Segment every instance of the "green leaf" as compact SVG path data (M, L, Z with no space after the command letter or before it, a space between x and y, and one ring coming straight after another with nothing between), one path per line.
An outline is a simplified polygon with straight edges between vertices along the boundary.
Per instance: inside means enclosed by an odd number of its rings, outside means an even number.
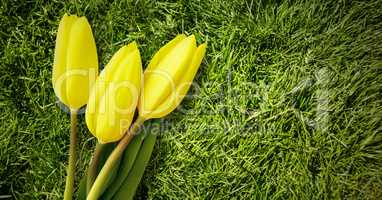
M132 168L127 177L118 191L113 198L113 200L132 200L136 191L137 188L143 175L146 167L150 159L155 143L157 136L156 134L148 134L146 138L144 139L143 143Z
M99 164L97 168L97 170L98 174L101 170L107 159L114 149L116 147L117 143L106 143L108 144L103 144L104 146L102 150L101 151L100 157Z
M80 200L86 200L87 195L86 186L86 181L87 183L86 178L87 177L86 174L87 174L85 171L85 175L82 178L79 185L77 193L77 199Z
M133 137L133 139L128 145L122 157L120 167L118 171L118 175L108 188L106 190L103 195L101 199L106 200L110 200L118 190L121 186L128 175L130 171L133 166L134 162L142 144L142 142L144 138L144 134L142 133L137 135Z
M108 144L104 144L107 145L103 150L101 154L100 161L98 166L97 175L98 175L102 168L109 156L115 148L117 145L117 143L112 143ZM119 158L117 162L114 166L109 175L105 183L106 183L103 187L100 194L102 194L108 187L111 184L118 174L118 170L120 165L121 158Z
M97 144L92 157L91 161L87 170L87 192L88 194L99 172L99 165L101 157L105 157L102 155L106 153L105 147L109 147L108 146L107 144L101 144L97 142Z
M96 167L96 174L91 175L87 172L86 175L83 179L85 179L85 184L84 182L85 188L85 192L82 191L82 187L81 189L81 193L84 193L83 196L85 193L85 200L87 195L87 194L91 187L87 187L89 183L93 184L95 180L97 175L98 175L109 156L115 148L117 145L117 143L108 143L102 145L100 151L101 151L99 155L99 159L98 163L93 167ZM113 169L109 175L105 185L103 187L101 191L101 195L106 189L113 181L117 176L120 163L121 159L119 159ZM89 171L90 169L86 170Z

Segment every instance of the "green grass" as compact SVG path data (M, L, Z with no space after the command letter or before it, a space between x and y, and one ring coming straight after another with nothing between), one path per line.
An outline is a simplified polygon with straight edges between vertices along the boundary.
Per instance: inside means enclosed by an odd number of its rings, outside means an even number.
M178 110L163 119L150 121L151 131L160 134L149 165L138 191L137 199L337 199L382 199L382 94L382 1L290 1L223 1L215 0L156 2L146 0L109 2L100 0L87 2L73 1L65 3L57 1L0 1L0 12L0 199L3 195L18 199L62 199L65 182L65 167L68 159L69 129L69 118L57 105L51 82L51 76L56 30L61 16L66 12L87 16L93 28L102 67L122 45L137 41L145 64L162 45L179 33L195 34L199 42L208 41L207 55L195 80L196 84ZM78 174L83 174L95 143L88 131L81 115Z

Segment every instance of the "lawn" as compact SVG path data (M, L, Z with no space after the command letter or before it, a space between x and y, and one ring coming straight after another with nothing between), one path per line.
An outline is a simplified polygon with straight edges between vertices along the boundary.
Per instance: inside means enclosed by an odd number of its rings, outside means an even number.
M0 6L0 198L19 199L63 199L69 140L69 116L60 109L52 88L51 77L56 32L59 21L65 12L87 16L92 26L97 45L101 68L120 47L133 41L138 42L145 67L160 47L179 33L194 34L199 42L208 42L207 53L188 96L177 110L163 119L155 119L146 124L148 131L159 134L151 160L137 192L137 199L369 199L382 199L382 191L382 1L252 1L187 0L169 1L130 0L109 2L101 0L89 1L3 1ZM89 132L81 114L79 128L80 133L78 175L83 175L96 142Z

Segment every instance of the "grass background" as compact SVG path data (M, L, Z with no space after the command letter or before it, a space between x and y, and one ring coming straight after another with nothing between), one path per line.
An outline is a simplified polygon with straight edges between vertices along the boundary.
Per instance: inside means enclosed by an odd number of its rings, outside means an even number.
M62 199L69 140L69 116L59 109L51 84L51 73L56 32L59 20L65 12L87 16L92 26L102 67L122 45L137 41L145 64L162 45L179 33L195 34L199 42L208 41L207 55L195 80L198 86L189 91L192 96L183 101L181 108L165 118L147 123L160 136L138 192L137 199L314 199L382 199L382 140L381 129L382 107L381 103L382 69L382 1L236 1L203 0L157 1L142 0L126 1L0 1L0 120L0 196L18 199ZM82 174L89 160L95 141L90 135L81 116L78 173Z

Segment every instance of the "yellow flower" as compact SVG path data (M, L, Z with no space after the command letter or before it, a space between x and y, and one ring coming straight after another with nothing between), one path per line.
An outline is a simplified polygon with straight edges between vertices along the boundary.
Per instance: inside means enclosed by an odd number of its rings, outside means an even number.
M95 84L90 96L86 111L86 123L91 133L98 139L100 143L106 143L120 140L131 124L138 101L142 78L142 67L140 53L135 42L133 42L117 51L100 75Z
M161 48L154 56L144 73L144 84L138 107L140 116L145 119L156 118L160 118L172 112L180 103L186 94L190 87L203 58L206 49L206 45L205 43L197 47L195 37L192 35L188 37L183 34L181 34Z
M98 74L98 63L96 46L90 25L85 17L79 17L74 15L70 16L65 14L60 22L57 34L55 51L52 78L54 90L59 99L66 105L72 109L77 109L85 105L88 100L90 88L92 87Z

